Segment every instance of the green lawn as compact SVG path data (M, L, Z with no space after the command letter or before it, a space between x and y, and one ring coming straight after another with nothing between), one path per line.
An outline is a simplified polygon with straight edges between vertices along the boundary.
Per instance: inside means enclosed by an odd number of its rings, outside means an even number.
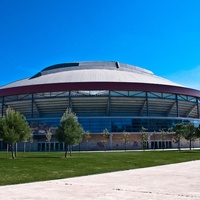
M17 158L13 160L9 152L8 156L5 152L0 152L0 185L14 184L31 182L64 178L94 174L116 171L123 170L133 169L152 166L196 160L200 160L200 151L194 150L190 151L141 151L119 152L80 152L82 153L74 152L72 157L64 158L64 152L36 152L32 153L27 152L25 153L19 152Z

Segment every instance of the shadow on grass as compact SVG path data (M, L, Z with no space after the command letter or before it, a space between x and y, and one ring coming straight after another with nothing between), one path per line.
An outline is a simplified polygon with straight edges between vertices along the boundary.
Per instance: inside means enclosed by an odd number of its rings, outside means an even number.
M45 159L54 158L58 159L59 158L65 158L61 156L23 156L23 158L35 158L33 159L37 158L41 159L39 158Z
M54 159L64 158L64 155L63 157L61 156L18 156L14 159L12 160L19 159L37 159L35 158L42 159L52 159L56 158ZM0 157L0 160L2 160L5 159L3 160L8 159L12 159L12 157L10 156L6 157Z
M200 151L195 150L185 151L181 150L183 151L179 151L179 153L185 153L189 154L192 153L190 154L196 153L200 153Z
M2 157L4 158L0 157L0 160L12 159L13 161L12 157Z

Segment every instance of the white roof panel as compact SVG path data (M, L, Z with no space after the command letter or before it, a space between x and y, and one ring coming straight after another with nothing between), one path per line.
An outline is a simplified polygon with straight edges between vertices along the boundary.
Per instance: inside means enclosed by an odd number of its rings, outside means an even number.
M49 69L45 69L40 72L39 75L35 75L34 77L25 79L11 83L0 88L0 89L14 87L45 84L62 83L88 82L112 82L135 83L142 83L157 84L177 86L182 86L161 77L155 75L151 72L147 70L137 67L129 65L112 62L86 62L84 63L79 63L79 65L74 67L66 67Z

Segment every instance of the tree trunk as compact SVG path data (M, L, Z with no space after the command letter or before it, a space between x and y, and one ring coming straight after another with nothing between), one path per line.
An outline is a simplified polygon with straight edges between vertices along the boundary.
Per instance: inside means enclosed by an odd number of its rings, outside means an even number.
M24 144L23 148L24 148L23 152L25 153L26 145L25 141Z
M11 144L11 150L12 148L11 152L12 150L12 159L15 159L15 154L14 147L14 143Z
M70 144L70 156L72 156L72 146Z
M7 155L8 157L8 153L10 144L7 144Z
M30 142L29 151L30 153L31 151L31 144Z
M181 150L180 145L180 140L179 138L178 145L178 150L180 151Z
M66 142L65 145L65 158L67 158L68 146Z
M15 144L15 157L17 157L17 141Z
M191 151L192 140L190 138L190 149Z
M164 140L162 140L162 149L164 152Z

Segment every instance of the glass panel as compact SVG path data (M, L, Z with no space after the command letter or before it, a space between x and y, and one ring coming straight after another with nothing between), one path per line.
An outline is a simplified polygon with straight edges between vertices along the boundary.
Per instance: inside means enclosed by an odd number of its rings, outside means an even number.
M15 96L8 96L4 97L4 101L6 102L10 101L17 100L17 95L13 95Z
M79 123L83 126L84 131L88 131L92 133L102 133L102 131L106 128L107 128L109 132L121 132L125 131L130 132L140 132L142 127L146 128L148 133L149 132L154 132L154 131L158 132L162 129L166 130L167 132L168 128L173 127L178 123L194 123L196 127L200 124L200 120L178 119L169 119L165 118L165 119L154 118L148 119L150 118L130 118L132 117L124 119L125 118L82 118L78 119ZM53 133L58 125L59 125L60 119L46 119L42 120L28 120L31 127L35 135L36 136L40 137L44 137L46 133L49 128L51 129Z
M51 92L51 97L62 97L69 96L69 92L61 91L63 92Z
M188 99L187 96L183 95L178 95L178 99L181 100L187 100Z
M147 96L146 95L146 93L145 92L135 91L129 91L129 96L143 97Z
M88 90L85 91L82 90L78 91L73 91L71 92L71 96L107 96L109 93L109 91L105 90L92 90L86 91Z
M196 98L191 96L188 96L188 100L194 102L196 102Z
M31 94L28 94L24 95L18 95L18 99L20 100L27 99L32 99L32 95Z
M176 96L173 94L167 93L163 93L163 97L166 98L171 99L175 99Z
M38 98L51 97L51 96L50 92L46 92L48 93L35 93L34 96L33 94L34 98Z
M148 97L162 98L162 93L156 93L148 92Z
M112 96L128 96L128 91L111 91L110 94Z

